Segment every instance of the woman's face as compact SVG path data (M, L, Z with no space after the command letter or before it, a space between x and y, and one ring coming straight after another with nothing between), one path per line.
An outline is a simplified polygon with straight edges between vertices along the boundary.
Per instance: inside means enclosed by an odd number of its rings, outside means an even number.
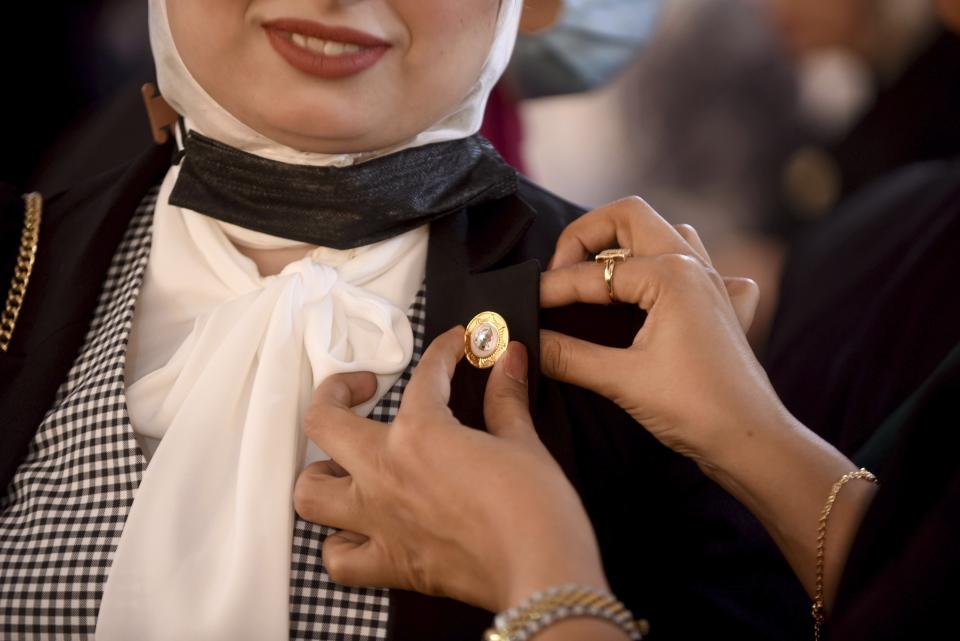
M179 53L192 75L221 106L252 128L278 142L300 150L327 153L372 151L404 142L451 113L475 83L493 42L500 0L167 0L170 27Z

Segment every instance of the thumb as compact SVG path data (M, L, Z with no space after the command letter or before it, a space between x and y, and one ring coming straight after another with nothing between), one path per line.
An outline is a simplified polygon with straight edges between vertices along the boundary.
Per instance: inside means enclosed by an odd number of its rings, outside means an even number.
M540 334L541 344L541 371L550 378L585 388L611 399L616 393L617 379L625 374L617 366L624 350L599 345L549 330L542 330Z
M511 342L504 356L495 365L488 380L484 400L484 417L489 432L497 436L522 439L537 438L529 410L528 391L528 358L525 346L517 342Z

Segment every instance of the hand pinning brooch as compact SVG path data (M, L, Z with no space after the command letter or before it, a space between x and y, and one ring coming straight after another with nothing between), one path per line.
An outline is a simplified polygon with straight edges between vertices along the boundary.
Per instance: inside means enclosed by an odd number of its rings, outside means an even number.
M475 367L482 369L491 368L507 349L509 338L509 331L505 319L495 312L487 311L479 313L470 321L466 328L464 340L464 349L467 360Z

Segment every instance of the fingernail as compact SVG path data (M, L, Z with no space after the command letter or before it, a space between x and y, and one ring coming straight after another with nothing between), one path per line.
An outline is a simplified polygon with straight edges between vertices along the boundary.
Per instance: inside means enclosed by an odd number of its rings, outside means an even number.
M520 343L516 342L511 342L508 346L506 355L505 374L511 379L521 384L527 384L527 379L528 360L526 348Z

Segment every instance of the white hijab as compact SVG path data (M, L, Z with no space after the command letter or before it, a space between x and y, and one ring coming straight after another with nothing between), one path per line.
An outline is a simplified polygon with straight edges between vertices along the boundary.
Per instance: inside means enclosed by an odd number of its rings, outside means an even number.
M235 245L281 248L300 244L235 227L168 203L180 166L173 166L161 186L154 215L151 252L134 320L127 365L127 404L137 434L159 444L144 475L114 557L98 615L97 641L217 639L279 641L289 637L289 581L293 524L292 487L303 461L302 415L315 385L336 372L368 370L378 375L378 394L357 411L368 412L408 365L413 351L412 333L405 312L424 277L427 231L425 227L367 247L342 252L318 247L274 276L263 277ZM188 127L228 145L273 160L299 164L343 166L410 147L466 137L479 130L488 94L509 62L521 11L521 0L502 0L493 45L477 82L454 112L401 146L374 154L327 155L303 152L280 145L248 127L216 103L190 74L178 53L168 24L165 0L150 0L150 32L162 96L184 117Z
M166 4L163 0L149 0L150 41L155 60L160 93L173 108L187 119L188 127L204 135L241 150L273 160L302 165L345 166L404 149L440 142L465 138L478 132L481 126L489 94L506 69L514 49L522 8L522 0L502 0L493 43L479 77L461 103L449 114L432 126L401 145L373 153L331 155L300 151L278 144L244 124L223 108L204 90L187 69L176 48L168 20Z

